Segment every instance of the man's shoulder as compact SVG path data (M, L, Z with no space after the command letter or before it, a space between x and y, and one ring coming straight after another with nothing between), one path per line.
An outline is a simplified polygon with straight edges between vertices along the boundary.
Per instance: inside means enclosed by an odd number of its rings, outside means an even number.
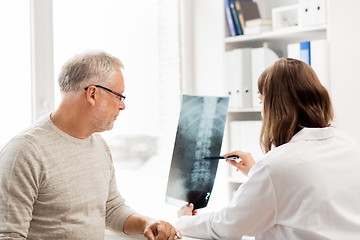
M15 136L15 138L24 139L24 140L29 139L43 138L44 136L48 136L50 131L52 131L52 129L49 123L50 120L51 122L50 118L42 118Z
M44 136L49 136L49 131L51 131L51 128L49 127L48 120L44 118L45 119L41 119L33 124L27 128L23 130L16 135L6 144L5 148L8 147L13 147L20 148L34 146L39 140L44 139Z
M1 167L10 171L15 166L20 166L20 168L27 166L40 166L41 164L40 158L38 158L42 143L45 140L42 140L42 132L40 135L38 129L41 128L39 124L35 124L18 134L9 141L3 148L0 153L0 159Z

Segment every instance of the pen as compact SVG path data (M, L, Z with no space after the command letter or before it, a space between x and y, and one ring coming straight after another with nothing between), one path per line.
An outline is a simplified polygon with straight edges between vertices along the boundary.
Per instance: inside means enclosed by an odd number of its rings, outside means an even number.
M222 156L210 156L202 157L202 159L207 160L211 160L224 159L231 160L235 160L239 159L239 157L234 155L233 155L226 157L226 158Z

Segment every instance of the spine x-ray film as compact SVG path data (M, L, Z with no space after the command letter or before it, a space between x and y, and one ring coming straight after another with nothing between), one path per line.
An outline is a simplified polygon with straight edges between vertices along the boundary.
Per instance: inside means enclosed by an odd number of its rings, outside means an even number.
M170 170L168 180L166 196L166 202L173 205L180 206L186 203L193 203L196 209L202 208L206 207L210 198L218 166L218 160L212 161L201 159L206 156L218 156L220 153L224 132L227 114L229 97L205 96L183 95L182 103Z

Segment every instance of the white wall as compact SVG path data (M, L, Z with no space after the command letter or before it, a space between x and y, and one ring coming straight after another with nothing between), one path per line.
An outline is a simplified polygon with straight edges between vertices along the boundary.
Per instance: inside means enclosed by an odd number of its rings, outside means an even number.
M350 134L360 143L360 128L359 124L360 116L360 107L358 95L360 88L360 78L359 74L360 64L360 31L358 18L360 11L360 2L356 0L341 1L331 0L329 8L330 13L329 24L329 45L330 70L331 92L333 103L335 110L335 125L340 129Z
M187 48L185 51L183 64L185 69L192 69L191 78L183 78L184 82L189 82L185 85L193 88L184 88L184 93L190 93L202 95L224 95L223 79L224 75L223 65L224 49L224 32L225 26L223 14L223 0L183 0L187 7L184 11L185 16L183 20L192 19L192 21L185 22L185 26L184 31L188 34L192 33L192 37L187 39ZM189 74L182 76L191 76ZM187 11L190 7L191 11Z

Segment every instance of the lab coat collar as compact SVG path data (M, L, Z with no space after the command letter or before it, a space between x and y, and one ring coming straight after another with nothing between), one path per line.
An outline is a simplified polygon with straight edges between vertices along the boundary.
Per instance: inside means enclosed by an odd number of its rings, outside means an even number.
M304 128L294 135L290 142L302 141L313 140L322 140L330 138L334 136L335 134L335 128L333 127L326 127L322 128Z

